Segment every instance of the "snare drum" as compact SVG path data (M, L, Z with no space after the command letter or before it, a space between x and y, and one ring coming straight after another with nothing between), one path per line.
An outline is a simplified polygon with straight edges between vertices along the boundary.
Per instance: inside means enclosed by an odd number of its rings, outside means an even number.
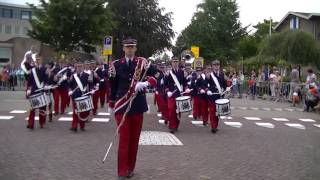
M190 112L192 109L191 101L191 97L189 96L180 96L182 97L177 97L176 100L176 104L177 110L176 108L177 113L182 112L182 113L185 112Z
M93 104L91 96L82 96L84 97L79 97L74 99L74 101L76 105L77 113L89 111L93 109Z
M46 99L46 97L45 93L41 92L42 93L33 94L35 95L30 95L28 98L32 109L35 109L40 108L47 105L48 103Z
M45 95L47 103L49 104L53 102L52 93L50 92L46 92Z
M230 105L230 101L227 99L219 99L215 101L216 107L216 115L219 116L229 115L231 112Z

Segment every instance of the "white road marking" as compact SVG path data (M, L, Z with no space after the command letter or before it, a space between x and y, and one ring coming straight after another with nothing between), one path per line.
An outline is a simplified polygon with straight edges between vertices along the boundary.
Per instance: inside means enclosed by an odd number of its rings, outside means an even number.
M150 105L148 103L147 107L148 105L148 109L147 114L150 114Z
M267 128L274 128L274 125L270 123L255 123L256 125Z
M283 109L281 108L272 108L276 111L283 111Z
M139 145L173 145L182 146L183 144L177 137L172 134L167 132L151 131L142 131L140 136Z
M69 115L73 115L73 114L72 110L71 112L66 113Z
M61 117L57 120L60 121L72 121L72 117Z
M203 121L192 121L190 122L194 125L203 125Z
M0 116L0 120L9 120L14 118L14 116Z
M242 123L238 122L224 122L226 125L231 126L237 128L241 128L242 127Z
M232 106L231 105L230 109L233 110L236 108Z
M161 120L163 119L157 121L161 124L165 124L165 120Z
M273 120L278 121L285 122L290 121L288 119L284 118L272 118Z
M290 108L285 108L286 112L287 111L293 112L295 110Z
M9 113L14 114L23 114L27 112L26 110L13 110Z
M257 117L243 117L247 120L261 120L261 118Z
M305 110L301 108L296 108L296 111L303 112Z
M315 120L311 119L299 119L300 121L305 122L317 122Z
M238 107L239 109L243 110L247 110L249 108L247 107L240 107L242 106Z
M320 124L313 124L313 126L320 128Z
M249 108L252 110L259 110L259 108L253 107Z
M99 112L98 115L103 116L110 116L110 113L106 112Z
M262 110L267 111L271 111L271 108L262 108Z
M224 119L222 120L228 119L229 120L234 119L230 116L220 116L220 119Z
M162 117L162 114L158 113L157 115L158 117Z
M305 130L306 129L305 126L301 125L302 124L292 123L285 123L285 125L286 125L293 128L301 129Z
M111 120L108 118L94 118L93 117L92 122L108 122Z
M35 116L34 120L35 119L37 122L39 120L39 116ZM28 120L29 118L30 117L26 117L25 120Z
M190 118L193 118L193 115L191 114L187 116Z

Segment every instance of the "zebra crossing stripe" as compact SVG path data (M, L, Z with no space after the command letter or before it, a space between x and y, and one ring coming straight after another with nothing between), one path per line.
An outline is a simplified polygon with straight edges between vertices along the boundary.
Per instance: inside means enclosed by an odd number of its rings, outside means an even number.
M39 116L35 116L34 120L35 119L37 122L39 120ZM28 120L29 118L30 117L26 117L25 120Z
M61 117L57 120L60 121L72 121L72 117Z
M94 118L93 117L92 122L108 122L111 120L108 118Z
M203 125L203 121L192 121L190 122L194 125Z
M272 118L273 120L278 121L286 122L289 121L289 120L285 118Z
M157 115L158 117L162 117L162 114L158 113Z
M285 123L285 125L286 125L293 128L305 130L306 129L305 126L301 125L302 124L292 123Z
M261 118L257 117L243 117L247 120L261 120Z
M242 127L242 123L238 122L225 122L223 123L229 126L231 126L237 128L241 128Z
M313 126L320 128L320 124L313 124Z
M108 113L104 112L99 112L98 115L103 116L110 116L111 114L107 112Z
M161 124L165 124L165 120L160 119L160 120L157 121Z
M220 119L226 120L225 119L231 120L234 119L230 116L220 116Z
M14 118L14 116L0 116L0 120L9 120Z
M27 112L26 110L13 110L9 113L14 114L23 114Z
M267 128L274 128L275 126L273 124L269 123L255 123L256 125Z
M191 114L187 116L190 118L193 118L193 115Z
M315 120L311 119L299 119L300 121L305 122L317 122Z
M72 110L71 112L66 113L69 115L73 115L73 114Z

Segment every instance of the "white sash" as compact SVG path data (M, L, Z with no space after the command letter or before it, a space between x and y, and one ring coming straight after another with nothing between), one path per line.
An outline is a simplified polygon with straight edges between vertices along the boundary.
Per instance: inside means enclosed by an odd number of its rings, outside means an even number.
M220 85L217 79L213 73L211 73L211 76L218 90L220 95L222 94L222 90Z
M172 77L176 85L180 92L184 91L183 90L182 87L179 82L177 78L173 72L171 71L173 70L170 70L170 74Z
M64 67L64 68L60 70L57 74L60 74L68 68L69 67Z
M201 74L202 79L205 80L205 74Z
M81 91L84 92L85 90L78 76L77 75L77 74L72 75L74 76L74 80L75 79L78 86Z
M32 68L32 72L36 85L38 89L41 89L43 87L43 83L40 83L36 70L36 68Z

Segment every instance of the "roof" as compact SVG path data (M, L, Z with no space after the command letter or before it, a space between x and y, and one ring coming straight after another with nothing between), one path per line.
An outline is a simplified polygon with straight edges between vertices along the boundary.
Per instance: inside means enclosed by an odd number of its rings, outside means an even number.
M285 19L287 19L288 16L293 15L304 19L309 20L314 17L320 17L320 13L309 13L297 12L289 11L280 22L276 25L274 29L276 29L282 24Z
M31 7L26 4L17 4L2 2L0 2L0 6L6 6L18 8L24 8L31 9L29 8Z

